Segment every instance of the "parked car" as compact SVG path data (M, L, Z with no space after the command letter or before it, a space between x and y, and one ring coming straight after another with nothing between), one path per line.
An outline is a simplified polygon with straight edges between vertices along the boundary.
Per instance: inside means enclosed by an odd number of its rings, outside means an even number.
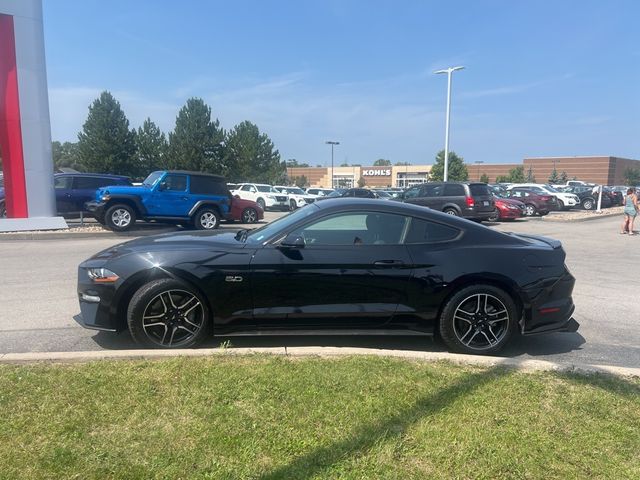
M316 197L308 194L300 188L295 186L274 186L275 189L280 192L288 195L290 208L291 210L305 206L315 201Z
M150 348L182 348L196 345L211 335L282 334L288 332L330 332L440 336L451 351L490 355L505 346L516 329L523 336L556 331L576 331L580 325L573 319L574 305L571 296L575 281L565 264L565 252L558 240L526 234L506 234L475 223L410 204L353 198L317 202L257 229L213 235L209 233L176 233L144 238L107 248L79 265L77 290L81 309L80 322L88 328L115 332L128 329L135 341Z
M322 200L332 198L345 198L349 197L381 199L390 199L391 196L385 193L381 193L370 189L362 188L352 188L348 189L337 189L326 197L318 198L318 200Z
M626 189L623 193L619 190L614 187L605 186L603 189L603 193L607 195L611 200L613 206L619 206L624 204L624 197L626 194Z
M525 216L525 205L523 202L509 198L496 197L495 202L496 210L495 215L487 219L490 221L501 221L514 220Z
M318 197L327 196L334 191L333 189L315 188L307 188L306 191L307 194L313 195Z
M522 184L512 184L506 189L510 190L517 187L527 189L539 195L551 195L556 197L558 201L558 208L561 210L567 210L575 206L579 205L580 201L577 195L570 193L564 193L547 184L542 184L524 183Z
M411 187L403 192L398 198L407 203L424 206L455 216L461 216L465 218L480 221L487 220L495 215L495 200L486 183L446 182L431 182Z
M231 221L235 221L246 224L256 223L264 218L264 210L254 201L241 199L240 197L235 196L231 198L231 203L230 214L227 216L227 220Z
M54 186L56 201L57 214L67 217L76 216L81 213L89 213L85 206L86 203L94 199L98 189L109 186L131 186L132 184L129 178L124 176L105 174L81 173L63 173L54 175Z
M557 197L549 194L539 194L532 191L525 187L515 187L503 194L507 198L511 198L520 201L525 204L524 215L530 217L536 215L545 216L551 211L557 210L559 209Z
M291 208L289 201L289 196L278 191L271 185L251 183L238 184L237 188L231 192L234 196L237 195L242 199L255 201L263 210L272 209L287 210Z
M582 185L575 186L566 187L565 192L572 193L578 196L580 200L580 206L586 210L592 210L597 208L598 200L598 196L597 187ZM612 196L610 196L603 190L601 205L602 208L606 208L612 206Z
M178 171L157 171L150 174L140 186L111 186L97 190L93 201L87 203L86 207L95 216L98 221L114 231L124 231L130 229L137 219L194 226L198 229L209 230L218 228L221 219L228 218L230 214L231 198L224 177L200 172Z

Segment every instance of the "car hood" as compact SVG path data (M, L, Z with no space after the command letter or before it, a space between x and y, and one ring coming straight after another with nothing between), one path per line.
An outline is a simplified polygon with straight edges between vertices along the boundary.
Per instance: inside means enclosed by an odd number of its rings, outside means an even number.
M524 203L518 200L507 198L496 197L495 202L497 203L501 202L501 203L509 205L517 206L519 207L524 206Z
M112 260L129 254L145 254L157 251L175 251L198 250L221 251L236 250L244 248L245 244L235 239L236 232L223 233L213 232L174 232L139 238L113 246L94 255L90 260Z
M147 191L150 189L145 186L108 186L100 188L96 192L96 200L100 200L101 197L106 194L115 195L123 194L126 195L138 195L142 191Z

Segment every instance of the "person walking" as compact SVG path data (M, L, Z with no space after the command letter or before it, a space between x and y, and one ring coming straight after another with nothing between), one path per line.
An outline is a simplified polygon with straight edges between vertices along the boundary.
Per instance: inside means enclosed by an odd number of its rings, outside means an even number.
M625 198L624 209L623 208L624 217L621 234L627 233L630 235L635 235L633 228L635 219L639 211L638 200L636 193L635 188L630 188L627 190L627 194Z

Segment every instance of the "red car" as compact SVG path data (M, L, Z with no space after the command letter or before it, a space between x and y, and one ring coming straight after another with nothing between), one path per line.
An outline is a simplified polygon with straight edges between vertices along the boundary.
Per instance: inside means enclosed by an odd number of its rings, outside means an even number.
M230 215L228 220L233 221L238 221L245 224L252 223L256 223L264 218L264 210L255 202L250 200L242 199L238 196L234 196L232 200Z
M503 220L514 220L523 217L525 214L525 204L517 200L506 198L495 197L496 214L488 220L490 221Z

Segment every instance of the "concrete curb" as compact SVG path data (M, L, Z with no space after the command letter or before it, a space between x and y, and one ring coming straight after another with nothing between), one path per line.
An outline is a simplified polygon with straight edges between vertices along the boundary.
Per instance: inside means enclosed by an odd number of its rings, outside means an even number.
M299 357L313 356L322 357L331 357L359 355L409 359L428 362L448 361L455 364L488 367L502 366L526 372L540 371L573 372L587 374L603 373L623 377L640 377L640 368L619 367L614 366L550 362L550 361L456 354L444 352L427 352L346 347L264 347L262 348L233 348L161 350L125 350L113 351L109 350L74 352L45 352L0 354L0 364L23 364L43 362L66 363L87 362L101 360L149 360L174 357L197 357L266 354Z
M562 223L572 223L588 221L596 220L614 217L618 216L622 217L622 210L618 211L607 211L603 210L602 213L597 213L593 211L590 216L575 218L568 218L556 219L552 216L548 216L542 217L539 219L545 222Z

